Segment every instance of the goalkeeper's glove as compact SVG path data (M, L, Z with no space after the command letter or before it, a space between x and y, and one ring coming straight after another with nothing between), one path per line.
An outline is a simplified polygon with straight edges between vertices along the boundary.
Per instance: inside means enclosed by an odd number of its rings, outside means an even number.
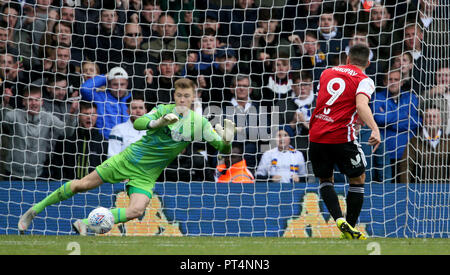
M172 113L169 113L160 118L159 119L150 121L149 126L151 128L157 128L162 127L178 122L179 119L178 116Z
M220 124L216 124L215 127L216 132L220 135L225 142L229 143L233 141L236 130L235 124L230 120L226 119L224 119L224 129Z

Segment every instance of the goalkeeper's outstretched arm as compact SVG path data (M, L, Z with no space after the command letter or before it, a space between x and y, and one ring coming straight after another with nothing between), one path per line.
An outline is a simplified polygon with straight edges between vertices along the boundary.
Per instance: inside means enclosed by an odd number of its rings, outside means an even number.
M235 124L230 120L226 119L224 119L224 127L222 128L223 127L219 124L216 124L215 127L216 132L217 132L224 142L229 143L230 143L233 141L236 130Z
M133 125L135 129L140 131L143 130L147 130L149 129L148 126L151 120L148 118L144 116L141 116L134 121Z
M203 128L204 139L223 154L229 154L231 151L231 142L233 141L236 130L235 124L231 121L227 119L224 120L224 128L219 124L215 124L215 129L213 129L211 124L203 117L202 130ZM172 113L165 114L163 115L158 113L158 108L148 114L136 119L133 125L136 130L147 130L162 127L178 122L179 119L178 116Z
M209 122L207 124L208 129L207 129L206 133L210 133L209 138L207 135L205 138L208 142L222 154L229 154L231 151L231 142L233 141L236 130L235 124L231 121L225 118L224 123L224 128L219 124L215 124L215 128L214 130Z
M175 114L169 113L157 119L153 120L145 116L139 117L141 118L136 119L133 125L136 130L147 130L166 126L170 124L176 123L179 119L178 118Z

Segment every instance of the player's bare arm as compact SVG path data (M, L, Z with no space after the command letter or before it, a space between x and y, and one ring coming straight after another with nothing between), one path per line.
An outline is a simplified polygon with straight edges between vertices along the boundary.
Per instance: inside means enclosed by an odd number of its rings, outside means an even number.
M362 121L372 130L371 135L368 141L370 145L374 147L372 152L375 152L381 142L381 138L379 129L373 117L372 111L371 110L369 106L369 99L366 95L362 94L358 94L356 97L356 108L359 116Z

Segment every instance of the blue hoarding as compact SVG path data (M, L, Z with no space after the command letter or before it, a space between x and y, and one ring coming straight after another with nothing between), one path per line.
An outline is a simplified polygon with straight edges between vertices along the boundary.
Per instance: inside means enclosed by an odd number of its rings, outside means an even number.
M168 222L177 225L182 235L191 236L257 236L278 237L287 236L296 222L302 226L300 235L294 234L290 236L316 237L319 230L315 222L319 220L324 224L333 222L328 211L318 195L318 183L276 183L258 182L254 184L220 184L208 182L180 183L166 182L156 184L154 192L160 203L162 212ZM450 186L446 184L373 184L365 184L365 199L359 222L370 237L449 237L449 229ZM29 234L74 234L70 224L77 218L85 218L92 209L99 206L110 208L116 205L116 194L124 190L124 184L104 184L98 189L77 195L57 205L49 207L35 219ZM62 182L0 182L0 234L19 234L16 228L19 216L30 207L60 186ZM343 202L347 191L348 184L336 184L335 189ZM310 221L305 224L303 218L307 216Z

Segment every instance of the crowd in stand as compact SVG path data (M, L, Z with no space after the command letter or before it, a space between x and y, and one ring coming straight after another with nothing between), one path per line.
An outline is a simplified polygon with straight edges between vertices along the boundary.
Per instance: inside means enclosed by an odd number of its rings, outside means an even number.
M344 64L350 46L363 43L371 48L370 64L365 73L375 81L377 89L371 100L372 111L382 134L382 145L373 153L367 143L368 128L359 125L360 141L368 162L368 181L397 183L418 182L450 182L450 148L448 136L450 132L450 52L449 7L434 0L287 0L283 5L263 6L253 0L215 1L175 0L118 0L114 1L88 0L75 1L63 0L0 1L0 31L1 177L5 180L69 180L83 177L106 159L118 153L146 133L133 129L133 122L156 106L173 102L173 83L180 78L191 78L197 86L197 97L193 109L215 122L231 117L239 128L231 156L222 156L202 142L193 142L160 176L160 181L208 181L227 182L234 178L229 171L240 171L240 182L254 182L258 180L293 182L304 181L310 173L307 154L309 122L314 106L321 72L327 68Z

